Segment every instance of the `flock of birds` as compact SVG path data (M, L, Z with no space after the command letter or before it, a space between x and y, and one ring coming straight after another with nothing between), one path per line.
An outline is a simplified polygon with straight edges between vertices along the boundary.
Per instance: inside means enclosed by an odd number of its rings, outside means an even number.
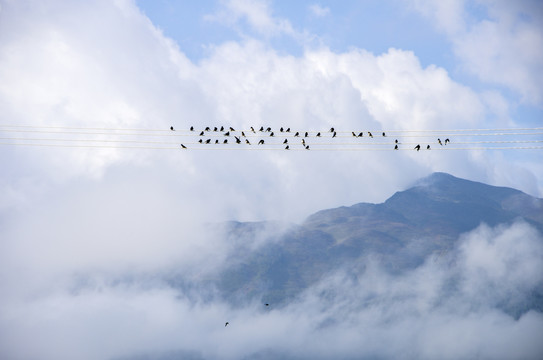
M202 130L196 130L192 125L189 130L199 134L198 144L227 144L231 143L253 145L244 131L236 131L233 127L225 128L224 126L218 127L207 127ZM282 137L286 138L282 142L285 150L289 150L293 140L289 141L289 137L302 139L298 142L307 150L310 150L309 139L311 133L307 131L303 132L298 131L294 132L289 128L285 128L281 127L278 132L273 131L271 127L264 128L263 126L256 130L251 126L249 130L251 134L260 134L260 138L256 145L263 145L266 143L264 137ZM329 134L329 137L336 138L338 133L333 126L327 133L315 132L314 137L319 138L323 137ZM437 143L442 146L449 144L451 139L447 138L443 141L439 138L437 138ZM352 137L357 138L364 137L364 132L358 132L351 131ZM394 139L394 150L399 150L400 143L398 139ZM210 136L217 133L222 135L222 138L218 138L212 139ZM417 144L413 149L417 151L421 151L421 145ZM371 131L367 131L367 137L373 138L374 136ZM428 143L425 150L430 150L432 146ZM187 150L187 146L181 143L180 147ZM386 133L382 132L381 137L387 137ZM169 130L176 131L172 125Z

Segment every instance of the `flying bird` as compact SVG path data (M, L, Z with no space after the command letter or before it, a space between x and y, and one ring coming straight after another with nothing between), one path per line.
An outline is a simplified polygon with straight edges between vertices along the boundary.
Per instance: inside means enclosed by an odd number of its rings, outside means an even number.
M414 149L416 149L418 152L420 149L420 144L419 144L417 145L416 145Z
M225 325L225 327L229 325L229 322L226 322Z
M269 303L266 303L265 306L269 306Z

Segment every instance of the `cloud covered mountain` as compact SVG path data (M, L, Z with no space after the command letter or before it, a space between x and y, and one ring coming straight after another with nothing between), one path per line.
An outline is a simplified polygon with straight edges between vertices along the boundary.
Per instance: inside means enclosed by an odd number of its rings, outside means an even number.
M215 280L224 295L234 303L243 304L257 297L264 302L284 305L328 274L344 266L361 267L370 259L379 263L387 273L397 275L421 266L433 256L445 261L458 246L462 235L479 227L511 226L515 224L526 224L543 233L543 201L511 188L497 187L462 179L443 173L435 173L417 182L412 188L398 192L381 204L358 203L352 206L320 211L310 216L301 225L292 225L264 245L251 252L237 251L229 260L232 265L222 272ZM270 228L277 228L277 224L230 222L220 229L228 233L227 238L250 243L258 236L263 237ZM517 316L533 308L543 311L543 288L534 292L532 300L523 303L521 307L504 306L508 312Z

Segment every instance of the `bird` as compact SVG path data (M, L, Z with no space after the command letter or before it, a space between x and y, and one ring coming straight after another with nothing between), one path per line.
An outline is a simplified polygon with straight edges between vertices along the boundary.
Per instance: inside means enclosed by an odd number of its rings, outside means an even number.
M210 131L210 127L206 127L205 130L206 131Z
M230 132L229 131L225 133L224 132L224 136L230 136Z
M170 129L171 131L175 131L173 126L171 126Z
M332 138L336 137L337 133L335 132L333 132L333 134Z
M258 130L262 132L263 130L264 132L264 128L262 127Z
M288 145L284 148L287 150L289 150L289 145Z
M225 327L229 325L229 322L226 322L225 325Z
M239 144L241 143L241 140L236 136L235 135L236 143Z
M180 144L183 149L187 149L187 147L185 146L186 145Z
M297 137L299 136L299 132L296 132L294 136Z
M212 139L208 139L204 142L207 144L209 144L211 140Z
M192 125L190 128L190 131L194 131L194 127Z
M199 136L204 136L204 131L202 131Z
M321 134L319 131L316 135L316 137L320 137L321 135Z
M386 136L385 132L382 132L382 136L385 137L386 137Z
M282 126L280 129L280 132L283 132L284 130Z
M201 143L204 141L201 139L200 138L198 142Z
M220 131L223 132L224 130L224 126L221 126Z
M363 137L363 132L360 132L358 135L358 137Z
M271 131L271 127L268 127L266 130L266 132L270 132Z
M305 148L306 150L310 150L309 146L308 144Z
M228 128L231 129L229 130L233 132L236 130L232 127Z
M330 128L329 132L334 132L334 127L333 127L331 128Z
M216 127L215 126L213 130L214 132L218 131L218 128Z
M451 141L447 138L446 140L445 138L445 145Z
M302 139L302 145L305 146L306 144L305 143L305 139Z
M304 136L307 137L308 137L308 132L305 132Z
M265 306L269 306L269 303L266 303Z
M373 137L372 133L368 131L368 135L373 138Z
M354 132L352 132L353 137L357 137L356 133Z
M250 141L247 139L245 139L246 143L246 144L251 145Z
M223 144L227 144L228 143L228 139L225 139L223 142Z
M439 144L442 146L443 145L441 140L439 138L437 139Z
M260 145L264 144L264 140L260 140L258 144L259 145Z
M283 143L283 144L287 144L288 143L288 139L285 139Z
M420 149L420 144L419 144L417 145L416 145L414 149L416 149L418 152Z
M425 149L430 150L431 149L430 145L427 145L427 148Z
M254 134L255 132L255 131L253 127L251 125L250 129Z
M290 128L287 128L286 132L290 132Z
M394 150L398 150L398 145L396 144L394 148Z
M215 144L218 144L219 142L219 140L217 138L215 141Z
M274 132L271 132L270 135L272 138L274 136Z
M242 131L241 134L243 137L246 137L245 133Z
M399 144L399 143L397 139L395 139L395 144Z

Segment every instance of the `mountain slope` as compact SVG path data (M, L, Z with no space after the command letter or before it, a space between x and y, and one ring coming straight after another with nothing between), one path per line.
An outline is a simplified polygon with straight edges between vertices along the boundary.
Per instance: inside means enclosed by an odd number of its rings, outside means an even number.
M284 303L331 271L347 264L361 265L367 256L375 257L388 272L397 273L420 266L431 254L444 254L454 247L460 235L474 229L483 223L493 226L504 223L509 224L519 220L526 221L543 233L543 200L535 198L514 189L493 186L457 178L443 173L435 173L417 182L412 188L396 193L382 204L361 203L352 206L320 211L308 217L302 224L293 226L282 235L281 239L268 243L235 262L216 281L224 296L235 303L244 302L259 296L265 302ZM237 223L236 232L246 227L254 230L251 224Z

